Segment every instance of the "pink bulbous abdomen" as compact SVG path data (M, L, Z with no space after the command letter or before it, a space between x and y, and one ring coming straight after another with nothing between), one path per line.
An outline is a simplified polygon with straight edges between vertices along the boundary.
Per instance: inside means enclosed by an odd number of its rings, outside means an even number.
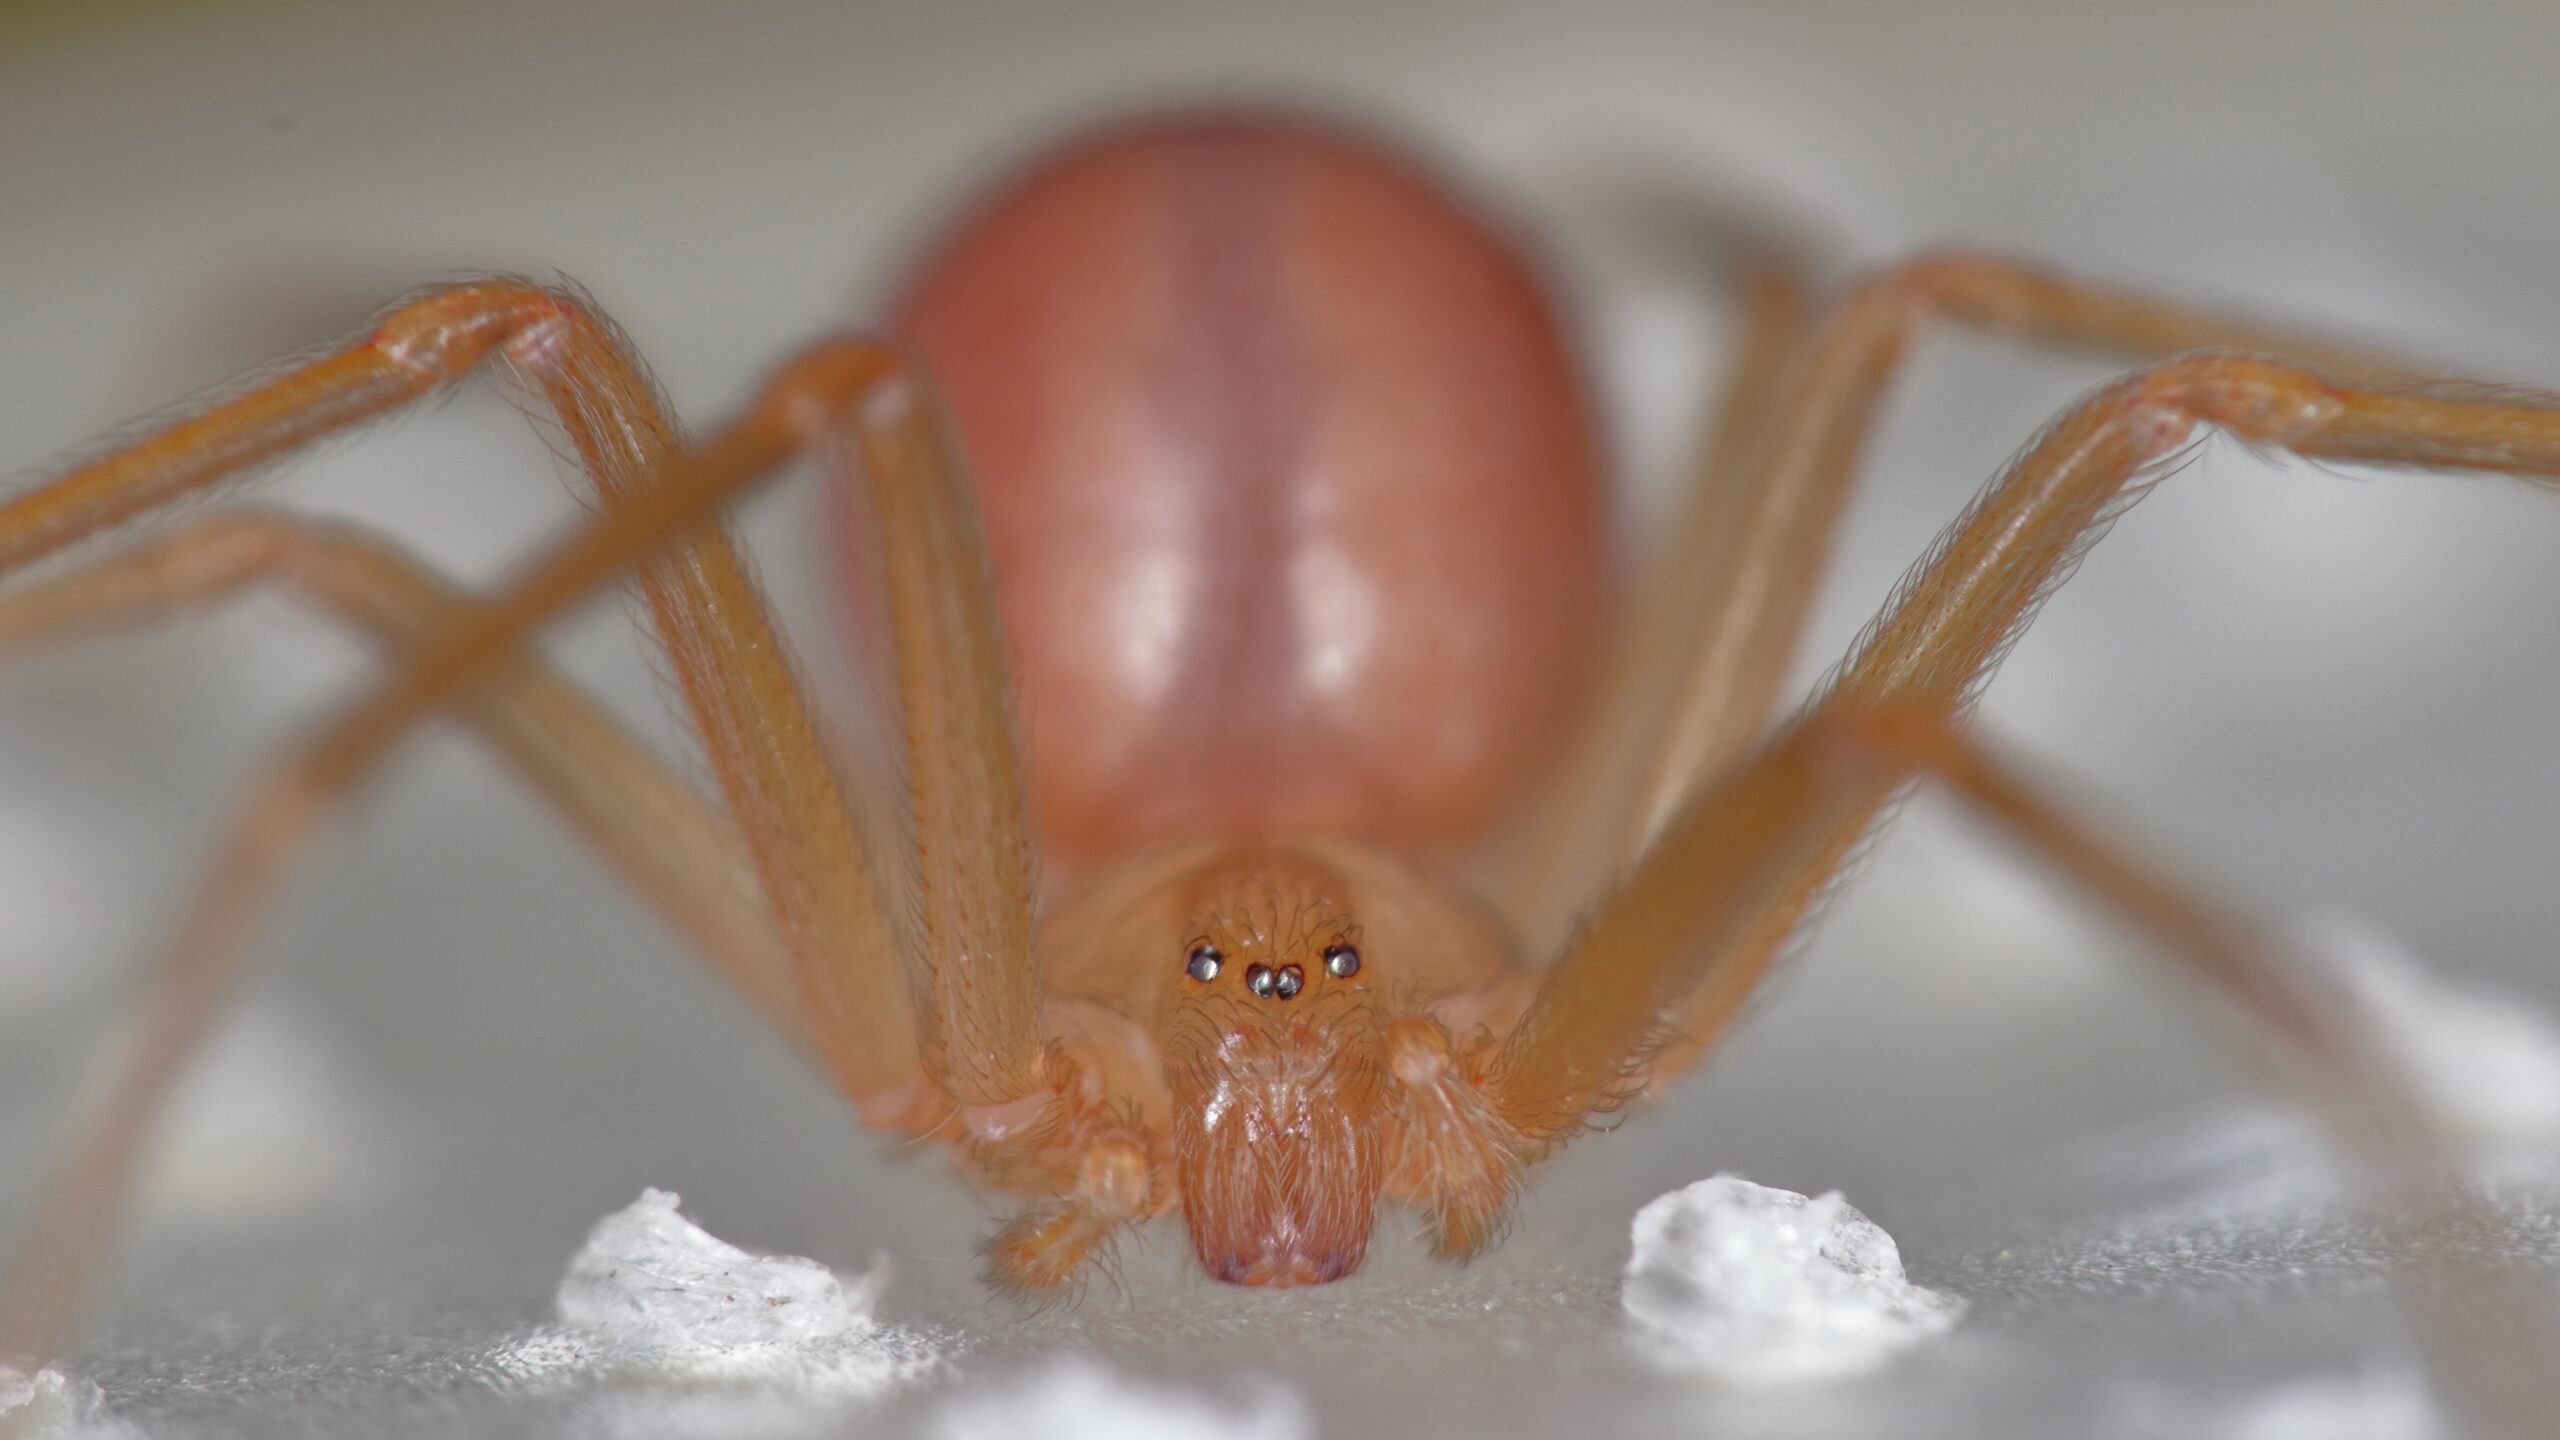
M1604 503L1595 435L1568 345L1530 267L1502 239L1411 165L1362 141L1296 122L1236 118L1165 123L1113 133L1034 167L974 213L919 271L893 315L894 334L920 357L947 396L986 526L1045 851L1072 864L1168 838L1342 830L1429 855L1454 854L1482 836L1553 753L1578 711L1599 643Z

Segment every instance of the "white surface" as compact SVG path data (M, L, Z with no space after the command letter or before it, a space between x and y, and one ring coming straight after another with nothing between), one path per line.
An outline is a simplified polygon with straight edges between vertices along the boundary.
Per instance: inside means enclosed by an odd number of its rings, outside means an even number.
M1739 1386L1779 1385L1840 1378L1874 1369L1897 1353L1949 1331L1963 1314L1964 1302L1908 1283L1895 1241L1835 1191L1814 1198L1755 1184L1738 1176L1718 1175L1657 1198L1636 1213L1622 1299L1653 1356Z
M1089 1362L1063 1361L1024 1377L943 1404L926 1431L935 1440L1311 1440L1316 1432L1304 1401L1291 1389L1277 1384L1261 1384L1246 1401L1223 1401L1187 1390L1140 1382Z
M650 1188L635 1203L600 1220L570 1264L554 1301L561 1330L527 1340L516 1353L526 1379L554 1369L690 1385L754 1387L779 1396L802 1394L835 1400L876 1394L931 1371L931 1347L918 1337L882 1328L872 1315L881 1272L847 1284L831 1269L808 1258L754 1254L712 1236L679 1213L677 1194Z

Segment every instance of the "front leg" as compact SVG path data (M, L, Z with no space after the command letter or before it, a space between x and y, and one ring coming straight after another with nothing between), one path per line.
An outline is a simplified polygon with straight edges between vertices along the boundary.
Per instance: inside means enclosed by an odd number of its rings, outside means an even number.
M494 280L427 291L395 305L364 333L332 351L216 395L150 432L0 502L0 572L11 571L156 510L233 487L307 446L450 388L495 363L557 428L597 495L613 510L635 510L656 476L678 466L682 437L646 370L614 328L574 292ZM754 866L792 970L823 1016L812 1032L841 1086L871 1113L886 1114L915 1099L916 1029L899 943L788 658L736 549L707 501L684 529L634 517L630 556L592 584L638 567L669 662ZM728 470L762 475L846 418L823 410L810 416L767 415L753 445L730 445ZM906 383L889 357L871 352L836 377L865 392ZM817 367L807 367L771 404L809 404ZM461 688L510 658L494 651L464 660ZM292 826L291 807L275 801L279 834Z
M253 781L236 808L223 844L195 890L108 1070L75 1121L0 1284L0 1355L44 1361L70 1336L125 1204L148 1124L238 981L250 949L294 868L344 803L418 722L475 698L517 664L544 623L649 561L716 572L721 507L801 454L855 430L883 495L914 485L959 494L934 418L901 361L875 346L845 338L817 345L770 379L748 415L701 446L647 467L638 453L672 430L613 408L648 399L646 383L604 332L546 299L567 329L532 331L519 364L563 388L563 420L591 464L642 471L619 497L505 588L441 622L397 659L382 684ZM780 787L789 804L760 805L730 794L748 849L761 863L778 854L807 886L765 886L808 1011L807 1036L872 1119L919 1133L948 1116L947 1105L913 1085L917 1049L902 956L871 895L870 878L819 747L790 745L771 723L799 706L796 682L777 645L741 645L732 621L763 620L757 613L712 616L703 631L743 666L709 654L707 743L772 776L814 764L818 784ZM66 535L57 510L94 524L169 496L168 468L184 467L184 489L201 487L274 450L275 408L312 405L313 376L416 358L377 335L0 509L0 535L58 544ZM1030 1076L1028 1085L989 1098L1044 1113L1057 1099L1036 1024L1037 978L1027 943L1017 950L963 951L935 971L935 996L975 989L940 1035L979 1075ZM786 823L805 807L835 811L829 832L853 845L831 864ZM961 769L991 763L983 745L942 743L939 751ZM1001 680L960 691L1001 719ZM445 324L439 302L421 302L393 317ZM983 1026L971 1017L1026 1013L1030 1027ZM951 600L928 583L914 600L940 608ZM962 793L983 798L987 787L963 775ZM851 937L824 922L860 918ZM967 629L965 606L941 617ZM994 645L991 629L960 647Z
M2201 423L2255 447L2353 463L2466 469L2550 483L2560 479L2560 395L2404 380L2345 384L2299 363L2204 351L2135 373L2098 389L2056 419L1946 530L1860 639L1825 693L1859 707L1927 700L1965 709L2047 597L2109 525L2185 448ZM1889 791L1839 825L1753 923L1667 1003L1674 1007L1656 1027L1664 1045L1652 1062L1656 1077L1678 1073L1704 1056L1731 1022L1800 922L1881 812ZM1694 873L1696 864L1675 858L1683 823L1674 816L1630 875L1630 890L1649 872Z
M2157 363L2183 351L2210 348L2289 355L2353 377L2401 373L2407 366L2355 346L2053 272L1996 254L1945 252L1918 256L1862 279L1814 326L1800 316L1804 279L1780 260L1764 260L1745 297L1745 333L1717 413L1655 562L1638 591L1597 721L1531 821L1529 839L1504 856L1498 892L1534 938L1557 935L1573 906L1601 879L1627 873L1697 784L1744 758L1772 721L1853 485L1891 389L1925 336L1942 326L2132 363Z
M1034 950L1032 863L1019 756L991 577L974 507L940 414L918 386L888 400L908 412L890 423L868 423L856 429L873 512L878 522L903 714L915 834L928 1029L923 1037L925 1066L958 1105L961 1124L976 1141L1003 1147L1054 1127L1069 1076L1053 1073L1041 1021L1040 978Z
M2547 481L2560 477L2560 397L2418 384L2344 385L2285 361L2205 353L2171 362L2107 386L2057 420L1947 532L1860 641L1817 707L1760 755L1680 808L1621 886L1602 901L1505 1042L1485 1082L1501 1118L1535 1141L1562 1140L1644 1084L1655 1083L1705 1054L1748 1000L1806 912L1899 791L1933 769L2068 869L2099 842L2027 825L1989 789L1987 764L1962 764L1957 725L1992 668L2090 542L2203 422L2254 444L2350 462L2469 468ZM2405 1085L2351 1036L2325 1034L2261 943L2175 886L2118 887L2098 871L2072 870L2112 904L2163 939L2258 1025L2265 1049L2317 1078L2306 1090L2346 1098L2319 1108L2342 1150L2393 1195L2413 1176L2436 1234L2461 1234L2462 1200L2427 1201L2425 1192L2451 1175L2405 1099ZM1904 747L1877 763L1875 732L1854 718L1875 710L1924 713L1944 734L1934 749ZM2454 1365L2474 1332L2457 1317L2417 1315L2438 1360ZM2511 1375L2479 1386L2542 1394L2538 1377ZM2552 1328L2533 1317L2511 1332L2549 1338ZM2484 1354L2516 1352L2491 1329ZM2118 880L2145 870L2128 861L2112 867ZM2421 1274L2407 1288L2435 1289Z
M1684 986L1735 984L1725 959L1773 909L1784 910L1808 865L1822 860L1844 827L1861 828L1884 800L1917 780L1943 784L2027 852L2154 941L2170 968L2240 1024L2251 1054L2322 1133L2366 1219L2380 1227L2393 1291L2449 1404L2476 1433L2514 1440L2541 1435L2560 1402L2547 1362L2560 1328L2532 1270L2481 1239L2505 1228L2470 1184L2409 1079L2324 971L2297 960L2278 936L2099 829L2075 818L1963 733L1942 699L1867 707L1839 700L1808 713L1751 761L1687 805L1663 840L1681 865L1651 863L1595 916L1584 942L1553 972L1494 1060L1484 1088L1497 1113L1523 1133L1551 1145L1634 1093Z

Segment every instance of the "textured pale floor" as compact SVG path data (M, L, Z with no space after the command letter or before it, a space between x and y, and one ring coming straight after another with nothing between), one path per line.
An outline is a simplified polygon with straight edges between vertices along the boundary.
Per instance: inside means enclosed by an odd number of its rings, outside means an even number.
M170 1429L412 1433L634 1427L646 1417L579 1397L503 1398L457 1376L534 1319L587 1224L656 1183L730 1240L858 1267L885 1249L905 1274L888 1313L966 1342L950 1385L980 1387L1057 1350L1227 1394L1265 1378L1305 1387L1329 1432L1497 1435L1567 1428L1791 1434L2192 1433L2295 1381L2399 1363L2361 1248L2264 1153L2153 1175L2242 1091L2231 1067L2132 953L1924 803L1728 1058L1657 1111L1573 1148L1539 1183L1511 1246L1468 1272L1439 1270L1390 1233L1362 1277L1289 1297L1228 1293L1186 1273L1171 1232L1132 1259L1127 1295L1028 1321L983 1298L968 1276L988 1210L930 1167L875 1153L845 1114L460 745L416 748L303 886L262 971L243 1060L171 1163L109 1297L91 1364L119 1404ZM566 270L625 322L689 416L714 417L788 344L861 308L979 168L1096 109L1226 91L1338 101L1443 154L1548 244L1575 292L1631 475L1660 474L1712 330L1691 274L1644 239L1648 206L1738 195L1825 230L1852 259L1962 239L2379 335L2483 374L2560 384L2549 149L2560 101L2540 71L2560 26L2539 7L2213 6L2059 15L2031 5L1088 7L467 5L355 9L319 4L117 11L23 5L0 20L0 465L32 465L137 412L354 323L389 294L462 269ZM2560 500L2478 482L2275 471L2222 447L2132 514L2018 651L1984 709L1989 725L2232 890L2276 912L2343 904L2376 916L2441 964L2560 1006L2551 874ZM0 675L0 1221L17 1210L45 1127L247 764L365 670L354 647L267 606ZM1801 1191L1840 1187L1901 1239L1915 1274L1974 1296L1976 1317L1945 1346L1875 1385L1776 1399L1725 1398L1635 1370L1607 1324L1628 1215L1654 1193L1723 1167ZM1820 667L1987 472L2096 370L1955 343L1931 347L1889 426L1821 614ZM504 405L475 394L295 474L277 494L385 523L467 578L489 578L572 509ZM751 524L817 668L834 652L802 494L760 507ZM647 725L663 714L612 605L562 636L565 660ZM2526 1189L2517 1244L2548 1250L2547 1189Z

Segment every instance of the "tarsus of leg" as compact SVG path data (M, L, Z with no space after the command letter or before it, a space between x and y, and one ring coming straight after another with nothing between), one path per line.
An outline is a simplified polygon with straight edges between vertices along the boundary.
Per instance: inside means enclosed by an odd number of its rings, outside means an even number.
M536 658L497 676L459 715L636 891L654 906L757 1007L776 1031L806 1047L806 1011L773 936L754 873L735 828L574 684ZM154 625L224 602L253 586L274 582L395 655L473 602L473 597L383 538L351 524L250 507L208 517L27 586L0 592L0 655Z

